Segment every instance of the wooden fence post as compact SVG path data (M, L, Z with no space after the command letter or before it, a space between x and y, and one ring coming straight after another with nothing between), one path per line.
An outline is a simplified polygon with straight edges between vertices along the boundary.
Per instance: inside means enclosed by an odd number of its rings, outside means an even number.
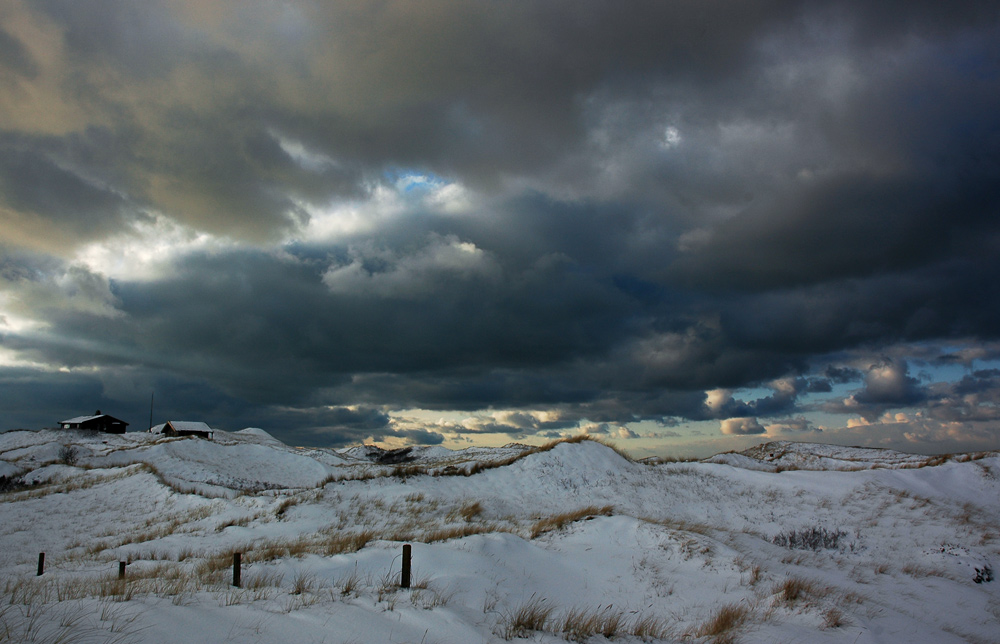
M45 553L39 553L38 560L37 572L37 576L42 576L44 569L44 561Z
M411 567L411 544L403 544L402 567L400 587L405 589L410 587Z
M241 586L241 553L236 552L233 556L233 580L232 585L238 588Z
M118 578L124 580L126 571L126 561L119 561Z

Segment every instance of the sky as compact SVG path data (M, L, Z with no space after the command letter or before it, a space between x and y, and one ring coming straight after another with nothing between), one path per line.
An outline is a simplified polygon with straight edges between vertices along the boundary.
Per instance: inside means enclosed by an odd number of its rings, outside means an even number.
M583 432L607 438L634 455L699 456L775 440L803 440L936 453L1000 448L1000 6L995 2L799 1L354 0L350 2L198 0L0 0L0 430L43 427L99 409L143 429L167 419L204 421L221 430L261 427L289 444L336 447L355 444L469 446L542 441Z

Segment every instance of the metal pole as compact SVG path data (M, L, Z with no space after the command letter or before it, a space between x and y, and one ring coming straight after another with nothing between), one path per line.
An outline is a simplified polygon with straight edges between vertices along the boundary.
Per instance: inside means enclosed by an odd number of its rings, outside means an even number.
M37 576L42 576L44 569L44 563L45 553L39 553L37 570Z

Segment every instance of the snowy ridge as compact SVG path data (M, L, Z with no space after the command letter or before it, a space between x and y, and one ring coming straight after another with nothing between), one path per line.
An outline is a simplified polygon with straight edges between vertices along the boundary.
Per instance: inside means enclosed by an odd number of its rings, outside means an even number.
M852 471L867 469L905 469L940 464L949 460L978 458L990 453L967 455L926 456L900 452L889 449L854 447L785 441L774 441L755 446L738 453L724 453L708 458L703 462L722 463L745 468L772 472L801 469L806 470Z
M569 630L573 615L616 617L614 641L711 642L993 642L1000 609L1000 584L991 578L1000 561L1000 456L988 454L937 460L886 451L778 442L700 462L652 464L633 462L595 441L563 442L543 451L516 445L449 452L440 448L413 448L399 464L378 463L381 452L364 447L341 450L291 448L258 429L216 433L216 441L135 434L107 435L60 431L0 434L0 466L21 478L0 496L0 567L5 593L0 628L21 640L51 641L61 634L78 641L162 642L167 641L501 642L515 634L536 642L606 641L602 635ZM412 543L417 589L398 589L400 547ZM528 630L516 630L511 617L534 602L552 612ZM228 577L234 551L243 552L245 587L234 590ZM721 608L735 606L740 618L718 633L710 629ZM35 577L38 552L47 552L45 576ZM119 560L129 562L126 581L114 578ZM69 609L96 617L75 622L64 617Z

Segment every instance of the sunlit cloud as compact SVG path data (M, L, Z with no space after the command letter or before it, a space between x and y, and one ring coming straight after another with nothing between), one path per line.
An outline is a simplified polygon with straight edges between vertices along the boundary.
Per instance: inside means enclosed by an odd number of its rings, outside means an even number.
M389 250L377 248L353 248L351 262L345 265L333 266L323 274L323 282L332 293L365 297L390 297L404 299L422 298L434 290L446 288L449 281L475 279L496 280L502 275L498 264L486 253L474 244L451 237L433 237L415 254L400 256Z
M730 435L748 435L765 434L767 430L754 418L731 418L721 421L720 429L723 434Z
M680 132L676 126L667 126L664 131L663 137L659 144L665 149L669 149L677 147L681 143L682 139Z
M182 262L185 256L194 253L219 253L240 248L243 244L227 238L211 234L177 222L164 214L150 213L132 221L125 230L79 248L74 254L74 262L92 272L111 279L126 280L151 281L170 275L178 262Z
M304 142L282 136L277 133L271 133L277 140L282 150L292 158L304 169L313 172L320 172L329 168L337 168L340 164L328 155L311 149Z

